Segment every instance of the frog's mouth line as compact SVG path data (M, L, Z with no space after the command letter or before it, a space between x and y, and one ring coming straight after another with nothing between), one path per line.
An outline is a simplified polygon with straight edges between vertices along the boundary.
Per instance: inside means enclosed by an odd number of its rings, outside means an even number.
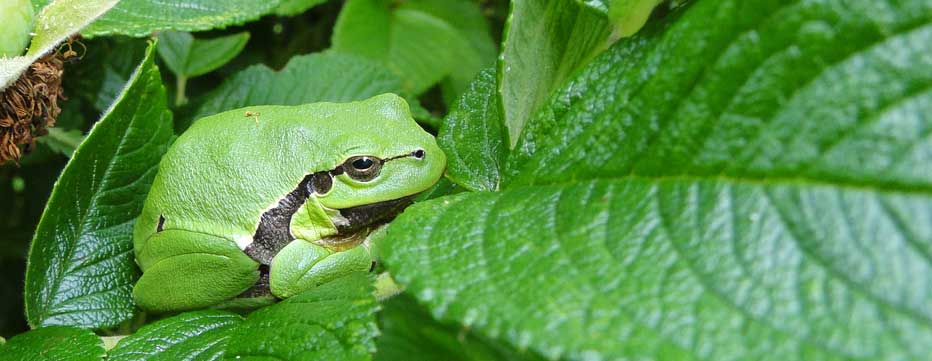
M351 233L362 227L368 226L374 223L378 223L392 219L406 207L412 203L413 195L391 200L351 207L338 210L340 215L332 218L337 229L340 234Z
M417 194L407 196L396 199L335 210L339 213L330 218L337 229L338 235L322 238L319 243L330 248L347 249L362 243L370 231L389 222L409 205L413 203L413 199Z

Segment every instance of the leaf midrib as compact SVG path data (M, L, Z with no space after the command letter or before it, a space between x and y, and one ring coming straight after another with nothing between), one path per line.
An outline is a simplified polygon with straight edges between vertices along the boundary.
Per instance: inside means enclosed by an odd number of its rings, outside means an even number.
M932 185L912 186L903 185L898 187L894 184L863 182L848 182L840 179L835 181L828 179L820 179L808 177L764 176L757 177L749 176L735 176L723 174L704 175L700 174L652 175L626 174L628 175L601 177L595 177L588 179L571 178L568 181L510 185L503 190L509 190L548 186L570 186L593 181L646 181L658 183L665 182L674 182L695 183L712 181L736 184L742 184L763 187L795 186L802 188L828 188L872 193L893 194L898 194L911 196L932 197Z

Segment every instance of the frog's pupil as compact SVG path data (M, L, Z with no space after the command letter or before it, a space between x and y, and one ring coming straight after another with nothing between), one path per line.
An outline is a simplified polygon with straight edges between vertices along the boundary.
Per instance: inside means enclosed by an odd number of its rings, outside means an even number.
M369 168L372 166L373 162L371 159L367 158L361 158L352 162L353 167L360 170L364 170Z

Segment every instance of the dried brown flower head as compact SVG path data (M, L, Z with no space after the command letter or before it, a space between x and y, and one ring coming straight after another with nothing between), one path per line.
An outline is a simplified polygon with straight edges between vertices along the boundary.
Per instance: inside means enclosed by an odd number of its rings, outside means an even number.
M58 105L58 99L64 99L62 92L61 79L63 72L63 56L57 52L52 52L31 65L17 81L1 92L0 97L0 165L9 160L18 161L24 150L28 152L30 148L35 146L35 138L47 134L47 128L54 126L56 117L60 114L61 110Z

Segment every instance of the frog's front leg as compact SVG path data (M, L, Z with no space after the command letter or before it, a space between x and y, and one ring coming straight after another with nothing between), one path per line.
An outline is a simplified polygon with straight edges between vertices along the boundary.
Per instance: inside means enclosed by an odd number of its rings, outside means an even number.
M153 234L137 252L137 262L143 272L133 291L134 300L141 308L156 312L166 312L204 308L235 297L253 285L259 277L258 264L242 252L232 240L203 233L182 230L170 229Z
M270 271L270 287L273 294L280 298L287 298L327 282L355 272L368 271L372 264L372 258L366 245L360 245L344 251L334 251L323 246L300 239L296 239L283 248L273 260Z

